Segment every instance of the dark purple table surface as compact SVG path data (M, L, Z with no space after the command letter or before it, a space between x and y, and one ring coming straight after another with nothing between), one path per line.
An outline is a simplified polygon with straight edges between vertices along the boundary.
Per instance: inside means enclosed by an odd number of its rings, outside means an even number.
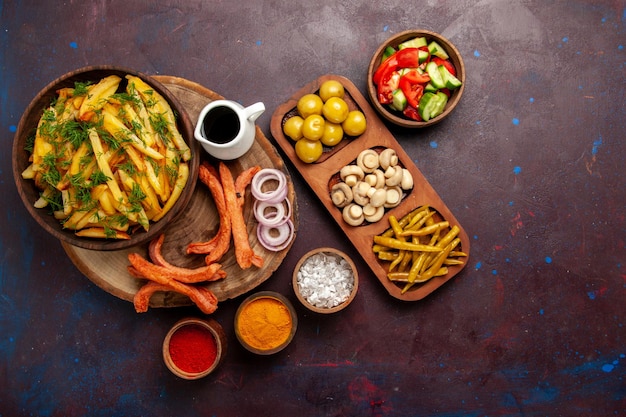
M0 0L1 83L0 94L0 194L2 198L0 253L0 416L157 416L605 416L626 415L626 263L625 88L626 2L622 1L477 1L353 2L99 1L41 2ZM443 33L462 52L467 72L465 96L448 121L421 131L389 128L471 236L471 258L462 273L422 301L405 303L389 296L289 162L300 211L299 236L280 268L259 289L281 291L297 305L300 326L289 348L272 357L253 357L236 342L231 322L242 297L223 303L213 316L225 328L230 344L226 360L215 374L194 383L178 379L167 370L161 358L161 344L167 330L182 316L203 316L196 308L157 309L138 315L132 305L100 289L76 269L59 244L29 217L18 195L11 173L11 142L23 110L42 87L64 73L86 65L117 64L147 73L185 77L245 105L262 100L268 109L257 122L268 137L271 112L305 84L328 72L346 76L365 94L366 69L372 52L389 36L412 27ZM359 293L350 308L329 318L310 314L297 304L290 282L293 267L302 253L319 246L332 246L351 254L362 278Z

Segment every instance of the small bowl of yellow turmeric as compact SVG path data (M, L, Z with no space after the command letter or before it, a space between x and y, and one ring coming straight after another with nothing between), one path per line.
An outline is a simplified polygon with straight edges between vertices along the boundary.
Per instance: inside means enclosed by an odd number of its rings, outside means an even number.
M294 336L297 328L297 317L294 307L287 298L277 292L267 291L262 291L251 295L242 302L236 312L234 325L236 337L244 348L253 353L261 355L270 355L281 351L290 343Z

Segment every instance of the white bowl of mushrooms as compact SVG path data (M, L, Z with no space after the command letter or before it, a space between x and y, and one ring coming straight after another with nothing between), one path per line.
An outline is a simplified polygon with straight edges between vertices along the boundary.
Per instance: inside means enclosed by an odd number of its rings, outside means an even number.
M354 162L341 168L338 181L333 184L330 191L332 202L337 208L342 210L342 216L344 221L351 226L359 226L365 224L374 223L382 219L386 210L398 206L403 198L413 187L413 179L411 173L401 165L395 150L391 148L372 148L361 151Z

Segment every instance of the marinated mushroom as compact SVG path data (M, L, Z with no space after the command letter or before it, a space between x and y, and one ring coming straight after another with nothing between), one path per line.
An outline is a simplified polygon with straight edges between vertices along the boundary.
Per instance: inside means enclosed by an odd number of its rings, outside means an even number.
M391 187L387 188L386 195L386 200L384 204L384 208L392 208L398 206L402 200L403 192L399 186L394 186L396 187Z
M380 189L375 189L375 191L370 195L369 204L373 206L374 207L380 207L384 205L386 203L387 199L387 190L383 188L378 188Z
M340 171L340 178L347 184L351 187L354 187L357 183L363 179L365 175L363 171L359 166L355 165L348 165L343 167Z
M386 181L385 184L390 187L400 185L403 177L403 168L397 165L388 168L385 172Z
M367 149L362 151L361 151L357 157L357 162L356 160L357 165L362 169L364 173L371 173L379 167L379 155L375 150L371 149Z
M361 206L363 206L369 203L369 197L368 193L372 187L367 183L363 181L359 181L352 189L353 197L353 201Z
M385 179L384 173L381 169L377 169L370 175L375 175L376 177L376 182L373 186L373 187L378 188L383 188L385 185Z
M352 226L358 226L362 224L364 220L363 209L359 204L351 203L343 208L342 214L343 220L347 223Z
M335 206L342 208L349 204L353 201L353 196L352 189L344 182L339 182L332 187L331 192L331 198Z
M371 223L374 223L382 219L385 212L385 208L383 206L375 207L371 204L367 204L363 209L364 220L365 220Z
M370 174L365 175L364 180L362 181L364 181L370 185L371 187L375 187L377 180L376 176L374 173L370 173Z
M401 188L404 190L408 190L412 188L413 188L414 183L412 175L408 169L404 168L403 167L402 173L403 171L401 183Z
M381 168L385 171L390 167L398 165L398 158L395 150L390 148L386 148L380 153L379 158L379 163Z

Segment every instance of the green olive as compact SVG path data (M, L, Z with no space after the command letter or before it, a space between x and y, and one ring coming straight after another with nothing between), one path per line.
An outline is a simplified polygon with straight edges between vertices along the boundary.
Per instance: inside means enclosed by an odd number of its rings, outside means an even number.
M322 111L324 117L329 121L333 123L341 123L347 118L349 111L348 105L342 98L336 97L331 97L324 103Z
M331 147L335 146L340 143L343 138L344 133L342 128L340 124L326 122L323 137L320 139L323 145Z
M307 139L303 138L295 142L295 150L296 154L300 160L306 163L312 163L317 161L321 156L323 152L323 145L319 140L311 141Z
M324 133L325 119L321 115L313 114L303 120L302 131L303 137L309 140L313 141L317 141L321 139Z
M283 126L283 133L290 138L295 141L299 140L303 136L302 132L302 128L304 120L302 117L296 115L291 117L287 120Z
M358 136L365 132L366 128L366 120L364 114L360 111L354 110L350 111L347 117L342 124L342 127L345 133L350 136Z
M322 83L319 90L319 95L325 103L330 97L335 97L344 98L345 90L343 86L339 81L335 80L327 80Z
M315 114L320 115L322 114L323 100L316 94L310 93L306 94L299 99L297 103L297 109L301 117L305 119L309 116Z

